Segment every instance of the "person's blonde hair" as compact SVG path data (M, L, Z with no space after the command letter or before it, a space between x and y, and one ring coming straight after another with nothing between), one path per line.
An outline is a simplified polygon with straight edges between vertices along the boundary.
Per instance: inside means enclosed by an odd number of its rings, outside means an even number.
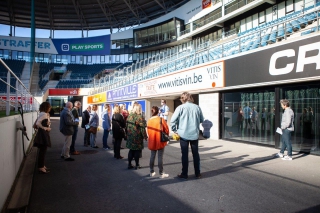
M185 93L182 93L180 99L183 104L187 102L192 102L193 104L194 100L191 94L187 92L183 92Z
M113 113L116 114L120 113L120 106L119 105L115 105L113 109Z
M138 114L142 114L142 108L140 104L134 104L133 108L131 112L134 113Z

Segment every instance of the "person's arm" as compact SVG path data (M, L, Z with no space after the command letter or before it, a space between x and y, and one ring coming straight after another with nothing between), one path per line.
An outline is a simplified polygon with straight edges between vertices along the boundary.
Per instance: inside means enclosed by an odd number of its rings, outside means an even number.
M178 120L179 122L180 107L181 105L177 107L172 116L170 122L171 130L174 132L178 131L177 130Z
M202 111L200 107L199 106L200 116L200 123L203 123L204 119Z
M289 110L285 110L282 116L281 129L285 129L289 127L291 123L290 114L289 115Z

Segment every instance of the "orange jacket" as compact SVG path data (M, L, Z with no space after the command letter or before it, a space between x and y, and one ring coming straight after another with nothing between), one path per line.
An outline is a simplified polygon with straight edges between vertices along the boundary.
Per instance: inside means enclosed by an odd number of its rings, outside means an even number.
M160 117L156 116L154 116L150 118L147 124L148 142L148 148L151 150L159 150L164 148L167 144L166 142L160 142ZM166 122L162 117L162 129L165 133L169 134L169 130L168 126Z

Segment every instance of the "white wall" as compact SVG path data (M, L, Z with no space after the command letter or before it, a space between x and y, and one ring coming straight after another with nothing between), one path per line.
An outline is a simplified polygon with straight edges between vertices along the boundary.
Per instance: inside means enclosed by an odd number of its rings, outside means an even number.
M18 121L22 122L20 115L11 116L0 118L0 206L2 210L13 183L18 172L22 161L24 157L23 150L21 132L16 130L16 122ZM27 134L31 141L33 131L32 126L37 116L36 112L31 113L24 113L24 120L27 130ZM24 146L26 150L29 146L30 141L24 138Z
M212 123L212 127L210 129L210 139L215 139L215 140L219 139L219 128L220 130L219 121L219 93L213 93L209 94L199 94L199 105L202 110L204 117L205 122L210 122ZM201 129L204 130L203 125L201 125Z

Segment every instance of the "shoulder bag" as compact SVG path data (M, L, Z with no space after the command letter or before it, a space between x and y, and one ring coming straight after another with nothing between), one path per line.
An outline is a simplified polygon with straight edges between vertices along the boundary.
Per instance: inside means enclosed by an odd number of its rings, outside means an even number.
M124 140L127 140L127 136L126 131L125 129L121 127L117 120L115 119L115 115L113 120L117 123L117 124L119 127L122 134Z
M160 135L161 133L160 137L160 141L163 142L169 142L170 140L169 135L164 132L163 133L162 123L162 119L160 116Z

